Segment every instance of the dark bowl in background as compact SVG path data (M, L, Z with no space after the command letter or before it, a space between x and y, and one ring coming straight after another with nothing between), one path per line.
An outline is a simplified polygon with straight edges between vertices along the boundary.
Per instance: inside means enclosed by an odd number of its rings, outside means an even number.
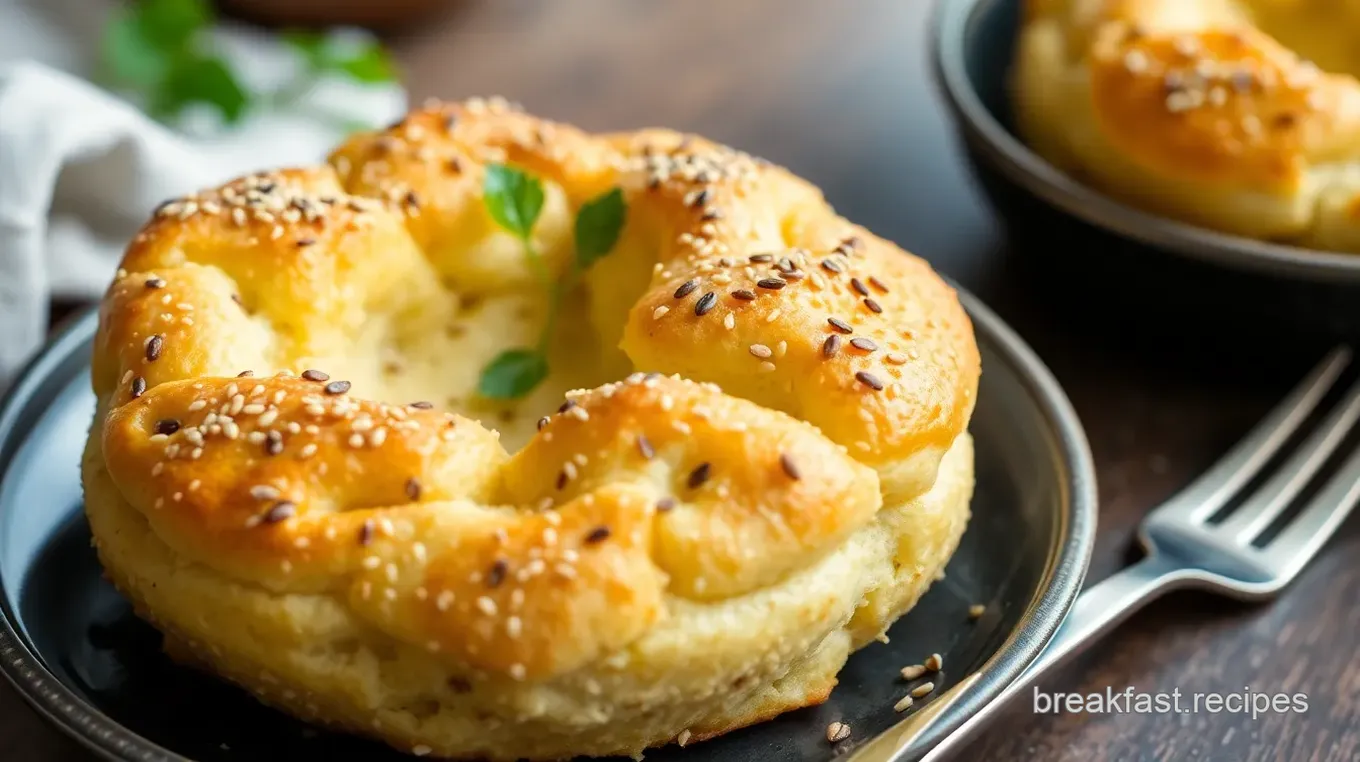
M1012 131L1009 104L1009 74L1020 23L1022 0L937 0L932 54L937 81L964 142L967 157L984 191L1006 225L1010 241L1036 290L1080 327L1099 332L1109 341L1150 343L1160 347L1178 346L1193 353L1232 354L1287 346L1292 350L1311 352L1331 342L1360 337L1360 255L1317 251L1223 234L1160 217L1124 205L1068 177L1029 149Z
M358 26L377 32L389 32L402 29L429 18L444 9L454 4L457 0L217 0L216 4L226 15L266 26L303 27Z

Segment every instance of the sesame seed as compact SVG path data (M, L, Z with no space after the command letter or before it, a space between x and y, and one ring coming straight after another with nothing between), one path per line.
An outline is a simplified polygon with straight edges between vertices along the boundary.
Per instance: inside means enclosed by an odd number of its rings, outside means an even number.
M883 310L881 306L873 298L866 298L862 301L869 310L877 314L881 314Z
M784 280L776 278L766 278L757 281L756 285L760 288L770 290L778 290L783 288L788 284Z
M821 267L829 272L838 274L843 272L843 268L836 262L829 258L821 260Z
M857 371L855 375L856 380L876 391L880 391L885 388L883 383L878 377L867 371Z
M724 316L723 323L726 330L734 330L736 321L734 313L729 312Z
M665 305L660 305L653 311L652 316L654 320L659 319L669 312L670 308Z
M332 395L338 395L343 394L349 391L352 384L348 381L334 381L327 384L324 388L325 393Z
M164 336L160 334L155 334L148 338L145 347L145 359L149 362L154 362L161 356L164 345Z
M780 465L785 474L792 480L797 481L801 479L801 472L792 458L788 453L781 453L780 458Z
M279 490L271 485L264 484L251 487L249 493L252 498L259 501L277 499L280 495Z
M862 296L868 297L870 293L867 287L858 277L852 277L850 282L853 289Z
M674 299L681 299L696 291L700 284L699 279L695 278L685 282L678 287L673 294Z
M893 708L895 712L902 712L909 708L913 705L914 701L913 697L911 695L907 695L894 704Z
M774 259L773 254L766 254L762 254L752 255L747 258L749 262L758 264L763 263L771 263Z
M849 334L853 333L853 329L847 322L835 317L829 317L827 320L828 324L841 333L845 334Z
M711 467L711 463L705 462L695 468L687 477L687 486L691 489L696 489L703 485L710 477Z
M935 686L933 682L926 682L916 687L910 692L910 696L914 698L920 698L925 696L934 690Z
M840 340L839 336L835 334L828 335L822 346L822 354L824 358L830 358L836 355L839 350L840 344Z
M924 661L924 666L928 671L937 672L942 669L942 658L939 653L934 653Z
M739 289L731 292L731 296L741 301L754 301L757 297L756 293L747 289Z
M686 746L692 736L692 732L688 729L684 729L677 735L676 742L678 746L682 748Z
M837 743L850 737L851 729L848 724L838 721L828 724L826 731L826 738L829 743Z
M432 747L423 744L413 746L411 750L412 755L419 757L427 756L433 752Z
M265 450L268 455L277 455L282 452L284 445L283 446L282 436L278 431L272 430L266 434Z
M695 316L701 316L705 315L715 307L717 302L717 297L714 292L709 291L699 298L696 303L694 309Z
M158 289L162 288L166 285L166 281L163 278L156 277L145 280L145 287L149 289Z
M147 385L145 380L142 376L137 376L132 379L130 391L133 399L138 398L146 391Z
M296 513L296 504L290 501L284 500L276 503L264 514L261 520L265 524L274 524L279 523L293 517Z
M970 619L976 620L982 617L986 610L985 604L973 604L969 609L968 614Z
M923 665L917 664L904 667L900 670L901 678L908 681L917 679L926 673L926 669Z
M181 425L179 421L174 419L162 419L156 422L155 429L156 433L165 435L169 435L173 434L180 429Z
M328 381L330 377L327 373L314 369L306 369L300 374L303 379L316 382L324 382Z
M636 444L639 451L643 458L650 460L655 456L655 450L652 444L645 435L639 434L636 440Z
M419 501L422 491L422 485L416 477L411 477L406 480L404 487L405 493L410 501Z
M504 559L497 559L491 566L486 574L485 583L488 588L495 588L501 585L504 581L508 572L508 562Z
M498 609L494 600L484 595L476 598L476 606L481 612L488 616L494 616Z
M596 544L605 540L610 536L611 530L606 526L598 526L589 532L584 539L584 543L588 545Z
M416 409L425 410L433 409L433 403L426 401L416 401L409 403L409 406Z
M537 430L541 431L549 424L551 419L547 416L544 416L537 420Z
M665 497L657 501L655 505L656 510L663 513L672 510L676 505L676 500L671 497Z
M765 359L771 357L773 354L772 350L767 346L763 344L756 343L749 346L748 350L754 357Z
M856 348L868 352L876 351L878 347L874 341L864 337L856 337L851 339L849 343Z

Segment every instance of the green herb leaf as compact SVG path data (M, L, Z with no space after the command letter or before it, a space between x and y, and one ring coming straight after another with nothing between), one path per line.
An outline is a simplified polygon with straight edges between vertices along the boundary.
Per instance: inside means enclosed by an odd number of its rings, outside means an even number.
M106 75L116 82L143 88L153 87L163 79L169 67L169 56L158 48L148 43L142 33L140 20L134 13L127 10L115 10L103 33L102 56Z
M578 212L574 227L577 266L583 270L610 252L616 243L626 220L627 207L620 188L616 187L611 190L586 202Z
M213 18L213 12L206 0L141 0L132 5L131 9L142 37L148 44L162 50L182 50L190 44L197 33L209 26Z
M336 60L336 67L356 81L368 84L388 82L395 79L395 67L387 53L381 46L373 42L367 42L347 56Z
M152 102L151 107L155 112L168 115L174 114L189 104L197 102L211 104L219 110L227 122L234 123L244 115L248 100L247 95L230 70L220 58L209 56L196 56L181 60L172 68Z
M544 195L541 181L519 170L503 165L493 164L486 167L483 185L484 201L488 212L498 225L527 242L543 206Z
M370 84L389 82L396 79L396 67L387 51L376 41L364 40L351 44L321 33L306 31L292 31L284 34L284 39L303 57L313 74L333 73L342 75L361 83Z
M546 358L539 352L527 349L512 349L503 352L484 368L479 379L479 392L482 396L493 399L514 399L524 396L545 379L548 374L548 366Z
M295 31L284 32L281 37L300 54L314 72L324 70L327 64L327 38L324 34L312 31Z

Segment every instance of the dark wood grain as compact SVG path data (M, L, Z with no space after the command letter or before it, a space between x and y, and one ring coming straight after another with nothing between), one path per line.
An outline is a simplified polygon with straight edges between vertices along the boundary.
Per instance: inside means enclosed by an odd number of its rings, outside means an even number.
M1308 368L1308 358L1282 360L1275 346L1219 363L1187 362L1183 349L1159 348L1084 329L1092 315L1077 319L1017 274L1016 259L968 174L928 76L926 38L929 4L920 0L744 0L740 2L638 2L634 0L463 0L436 22L395 42L414 98L503 94L536 112L597 130L662 125L700 132L779 162L820 184L840 211L917 252L985 298L1031 342L1065 386L1086 425L1099 470L1102 527L1089 578L1098 581L1129 561L1137 522L1149 508L1187 483L1237 439ZM1194 593L1176 594L1137 615L1088 654L1045 683L1048 690L1092 692L1132 685L1143 691L1219 692L1276 690L1309 694L1311 710L1305 714L1060 715L1039 717L1020 705L964 755L966 759L1159 760L1357 760L1360 752L1360 533L1353 521L1280 600L1266 605L1237 604ZM12 691L0 690L0 760L84 760L88 758L20 705Z

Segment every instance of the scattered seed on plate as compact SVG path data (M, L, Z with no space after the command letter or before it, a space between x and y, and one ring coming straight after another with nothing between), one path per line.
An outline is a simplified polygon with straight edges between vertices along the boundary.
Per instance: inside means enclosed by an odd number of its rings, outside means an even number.
M837 743L846 739L850 736L851 730L850 726L845 723L837 721L829 724L826 730L826 737L828 742L833 743Z
M976 620L983 616L986 610L985 604L973 604L968 611L969 619Z
M925 660L924 665L926 669L932 672L939 672L942 668L942 657L937 653L933 654Z
M910 695L905 696L896 703L893 708L895 712L902 712L909 708L913 705L914 701L913 697Z
M924 675L927 671L924 665L916 664L903 667L900 672L902 678L909 681L917 679Z
M920 698L925 696L933 691L935 687L934 682L926 682L912 689L909 695L914 698Z

